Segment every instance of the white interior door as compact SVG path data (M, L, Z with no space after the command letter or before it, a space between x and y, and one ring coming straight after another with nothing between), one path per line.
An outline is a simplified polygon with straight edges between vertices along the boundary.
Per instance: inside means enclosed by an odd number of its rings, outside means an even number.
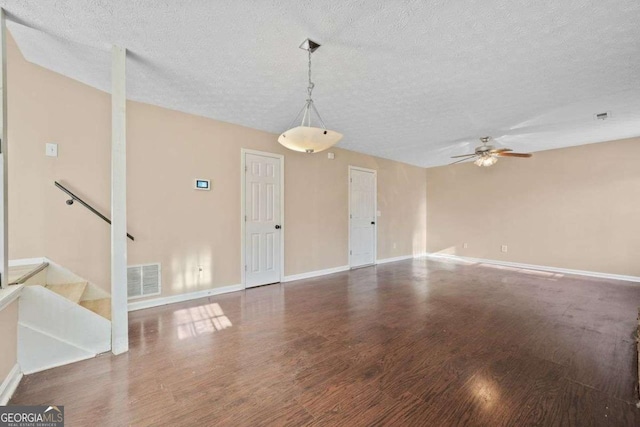
M281 282L281 235L282 231L281 222L281 158L245 152L245 286L249 287Z
M353 268L375 264L376 255L376 171L350 167L349 173L350 177L349 187L350 219L350 267Z

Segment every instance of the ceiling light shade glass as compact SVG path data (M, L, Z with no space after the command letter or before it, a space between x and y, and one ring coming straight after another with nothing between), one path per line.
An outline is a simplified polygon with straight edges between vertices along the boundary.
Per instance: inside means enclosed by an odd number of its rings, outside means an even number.
M289 149L300 152L313 153L322 151L327 149L334 145L341 140L343 136L341 133L327 129L321 117L314 104L312 97L312 92L315 85L311 80L311 55L320 45L308 39L299 47L308 51L308 97L302 109L294 119L289 129L281 134L277 140L280 144ZM315 115L321 127L312 126L312 115ZM302 115L300 126L292 127L299 118Z
M337 132L321 128L301 125L290 129L281 134L277 142L289 149L295 151L310 153L319 152L327 149L336 144L342 138L342 134Z
M484 167L488 167L494 165L497 161L497 157L493 155L482 155L482 156L475 160L474 162L477 166Z

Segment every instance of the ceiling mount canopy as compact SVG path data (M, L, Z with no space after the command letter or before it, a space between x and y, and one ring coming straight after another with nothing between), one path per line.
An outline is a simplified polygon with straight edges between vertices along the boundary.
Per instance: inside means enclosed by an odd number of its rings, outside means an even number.
M305 39L298 48L309 51L312 53L316 51L321 45L318 43L314 41L309 39Z
M308 83L307 92L308 96L303 107L294 119L289 127L290 129L282 133L278 139L279 143L289 149L300 152L313 153L322 151L334 145L341 140L343 135L337 132L327 129L316 107L312 98L312 93L315 86L311 79L311 56L314 51L318 49L321 45L313 40L307 39L300 45L300 48L308 52ZM312 115L316 116L317 120L321 127L316 127L312 126ZM299 119L302 114L300 126L292 127Z

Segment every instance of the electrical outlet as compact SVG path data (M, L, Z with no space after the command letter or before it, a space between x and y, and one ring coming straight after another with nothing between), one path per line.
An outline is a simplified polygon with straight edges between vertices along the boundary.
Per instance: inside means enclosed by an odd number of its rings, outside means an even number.
M397 244L395 243L393 243L393 249L396 249L397 248Z
M508 252L508 246L506 245L502 245L501 248L501 252L505 253Z
M468 248L468 243L466 242L463 243L463 248L466 249Z
M58 144L54 143L46 143L46 148L45 152L46 156L51 157L58 157Z

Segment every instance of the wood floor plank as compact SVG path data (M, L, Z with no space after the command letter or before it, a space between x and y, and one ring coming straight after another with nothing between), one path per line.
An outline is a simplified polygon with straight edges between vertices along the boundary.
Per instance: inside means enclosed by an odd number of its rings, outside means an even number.
M640 426L640 411L633 405L608 396L604 393L587 386L566 379L561 382L561 391L552 411L545 420L545 425L564 426Z
M105 425L222 425L245 426L276 425L400 425L404 426L495 425L640 425L640 412L636 406L633 334L640 297L640 286L623 282L483 265L414 259L285 284L278 284L130 313L130 352L121 356L106 355L24 377L10 404L64 404L68 426L94 425L96 417Z

